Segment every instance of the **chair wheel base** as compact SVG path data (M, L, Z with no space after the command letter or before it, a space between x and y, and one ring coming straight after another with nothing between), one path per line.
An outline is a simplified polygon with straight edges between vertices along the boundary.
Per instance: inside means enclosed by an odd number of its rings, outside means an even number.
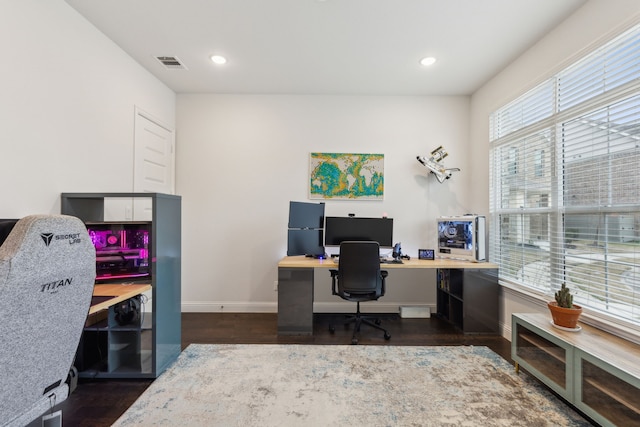
M357 345L358 343L358 339L354 338L351 340L351 344L353 345Z
M391 336L388 332L385 332L384 337L385 340L390 340Z

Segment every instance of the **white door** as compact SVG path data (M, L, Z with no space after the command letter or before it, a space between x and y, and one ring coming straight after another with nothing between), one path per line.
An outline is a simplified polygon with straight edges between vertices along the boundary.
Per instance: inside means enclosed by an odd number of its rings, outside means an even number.
M136 107L135 116L134 167L134 192L148 192L174 194L175 190L175 164L174 131L161 123L150 115ZM151 220L151 200L147 199L134 200L133 215L134 220L146 221Z

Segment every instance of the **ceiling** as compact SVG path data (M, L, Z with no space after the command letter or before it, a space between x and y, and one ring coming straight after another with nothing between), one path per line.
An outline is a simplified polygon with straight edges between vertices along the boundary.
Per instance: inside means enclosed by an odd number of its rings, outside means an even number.
M419 95L469 95L534 44L543 36L584 4L587 0L134 0L64 0L145 68L177 93ZM157 60L156 56L176 56L187 69L167 69ZM425 56L437 57L437 62L429 68L418 63ZM212 54L224 55L228 62L221 66L210 61Z

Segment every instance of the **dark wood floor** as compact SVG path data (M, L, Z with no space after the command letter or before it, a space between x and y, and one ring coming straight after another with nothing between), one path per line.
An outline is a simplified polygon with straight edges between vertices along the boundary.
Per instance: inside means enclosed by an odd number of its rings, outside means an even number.
M329 314L316 314L314 320L314 336L277 336L276 313L259 314L237 313L182 313L182 347L186 348L191 343L219 344L223 343L254 344L304 344L347 345L351 344L351 330L338 325L333 335L327 330L330 323L340 325L343 315ZM110 426L138 397L151 384L152 380L81 380L76 390L60 406L63 411L63 421L65 426L89 426L93 427ZM359 342L362 345L397 345L401 346L424 345L468 345L487 346L510 362L510 342L497 335L465 335L438 318L424 319L404 319L396 315L382 315L382 324L392 336L389 341L384 340L382 333L364 326Z

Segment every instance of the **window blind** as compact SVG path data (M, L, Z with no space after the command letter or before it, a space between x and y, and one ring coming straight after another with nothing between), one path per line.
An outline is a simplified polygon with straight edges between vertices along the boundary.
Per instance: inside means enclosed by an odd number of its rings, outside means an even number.
M640 25L623 34L490 115L490 258L500 266L500 279L535 290L550 296L564 283L573 291L574 302L590 310L640 326Z

